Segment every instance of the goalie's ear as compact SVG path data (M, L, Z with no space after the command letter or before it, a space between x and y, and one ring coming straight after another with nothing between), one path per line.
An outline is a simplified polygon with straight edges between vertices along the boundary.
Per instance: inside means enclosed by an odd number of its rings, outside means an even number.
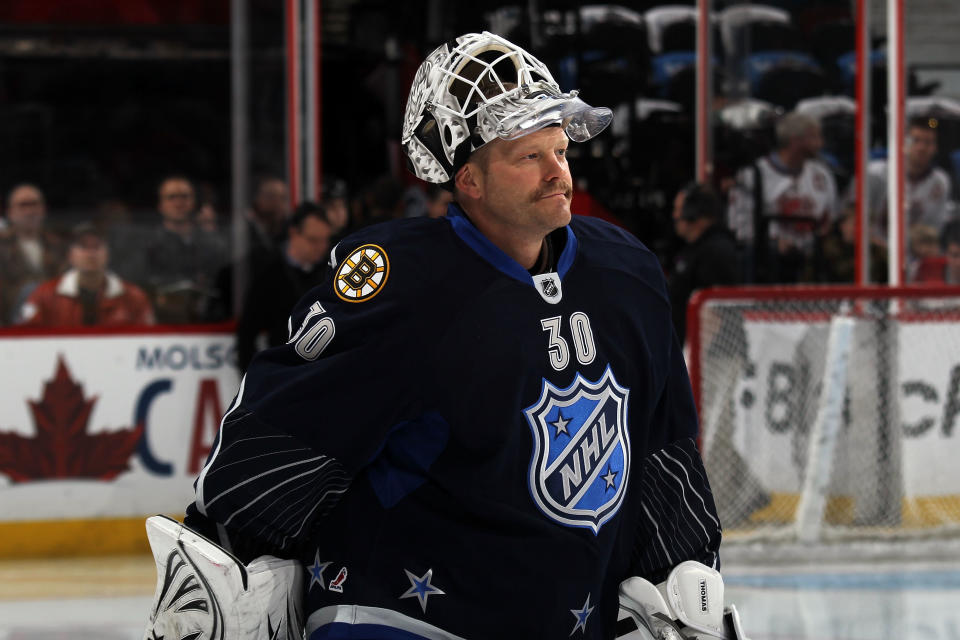
M149 640L160 637L211 640L223 637L239 640L255 640L266 637L300 640L303 630L302 606L304 571L299 562L263 556L245 566L230 553L176 521L162 515L146 519L147 534L157 567L157 584L144 639Z

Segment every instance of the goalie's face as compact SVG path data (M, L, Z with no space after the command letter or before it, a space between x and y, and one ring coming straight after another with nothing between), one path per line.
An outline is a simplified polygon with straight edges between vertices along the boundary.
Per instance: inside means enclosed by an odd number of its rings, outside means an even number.
M548 127L514 140L495 140L487 144L471 160L466 168L472 180L466 195L469 201L469 212L473 217L480 218L501 232L541 238L555 229L567 225L571 218L572 179L566 156L568 139L561 127Z

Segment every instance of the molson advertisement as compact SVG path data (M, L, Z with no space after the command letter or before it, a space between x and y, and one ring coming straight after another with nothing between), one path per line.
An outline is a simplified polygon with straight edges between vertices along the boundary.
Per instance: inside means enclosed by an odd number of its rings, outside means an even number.
M0 336L0 359L6 371L0 391L0 558L36 554L108 553L147 550L143 519L158 512L181 518L193 494L192 484L212 447L223 414L231 402L239 384L232 331L224 330L210 333Z

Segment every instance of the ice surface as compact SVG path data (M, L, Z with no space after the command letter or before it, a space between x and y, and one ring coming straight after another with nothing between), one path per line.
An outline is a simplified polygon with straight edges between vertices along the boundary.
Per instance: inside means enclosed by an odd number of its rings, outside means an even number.
M812 566L750 567L724 567L727 601L737 604L747 636L752 640L960 640L960 560L946 560L936 563L910 563ZM21 560L15 570L0 562L0 640L141 640L153 592L152 559L143 558L124 561L98 561L87 564L71 560L44 560L35 566ZM88 573L86 580L91 596L76 597L76 583L84 570Z

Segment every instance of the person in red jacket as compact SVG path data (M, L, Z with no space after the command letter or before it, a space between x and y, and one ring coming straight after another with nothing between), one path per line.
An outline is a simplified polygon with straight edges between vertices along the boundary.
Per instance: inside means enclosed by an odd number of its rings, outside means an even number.
M942 231L940 238L943 255L925 258L917 269L914 282L923 283L960 285L960 221L955 220L947 224Z
M20 309L20 324L27 326L95 326L149 325L154 323L154 314L146 294L133 284L124 281L108 269L109 251L102 233L91 223L82 223L73 230L68 257L70 267L62 276L40 283Z

